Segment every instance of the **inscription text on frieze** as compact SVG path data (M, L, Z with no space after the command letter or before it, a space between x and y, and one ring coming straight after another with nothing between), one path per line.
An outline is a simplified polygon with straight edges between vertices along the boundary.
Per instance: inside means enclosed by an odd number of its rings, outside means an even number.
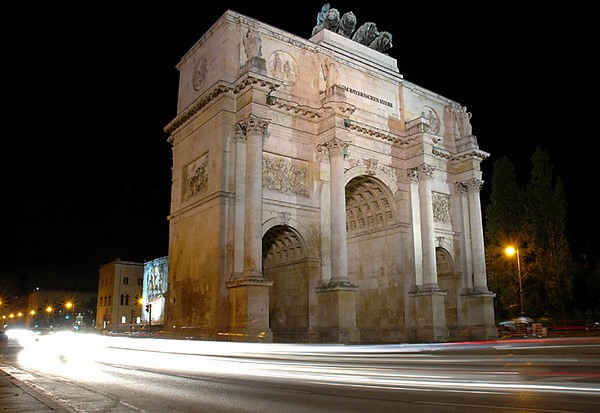
M375 102L389 107L393 107L393 103L387 101L380 98L376 97L355 89L349 87L341 84L338 86L345 90L345 91Z

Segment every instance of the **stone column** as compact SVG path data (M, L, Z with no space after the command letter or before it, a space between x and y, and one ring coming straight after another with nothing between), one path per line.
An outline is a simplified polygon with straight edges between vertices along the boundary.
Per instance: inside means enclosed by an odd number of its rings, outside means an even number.
M462 295L468 310L464 325L470 327L469 339L489 340L498 338L498 333L495 325L493 301L495 294L488 290L486 273L484 243L480 197L480 190L483 183L480 179L475 178L461 183L467 191L467 200L468 220L464 223L470 227L470 244L473 278L473 290Z
M420 215L420 229L422 252L422 286L418 284L418 279L414 290L409 292L410 301L409 305L410 319L414 320L412 328L414 341L436 342L447 341L448 337L448 331L445 318L445 297L446 293L439 288L437 280L437 272L435 246L435 239L431 182L434 170L432 166L424 164L416 169L418 180L418 205L419 213L412 216ZM414 190L411 195L416 195ZM408 176L414 177L414 173ZM419 225L418 221L415 225Z
M331 284L349 283L347 259L346 209L345 204L344 167L343 165L344 152L348 145L347 143L338 138L335 138L326 143L330 158L330 170L331 192L330 198L331 218L331 251L332 257L331 261L332 271Z
M423 255L423 285L424 289L438 289L436 259L433 208L431 185L431 180L433 176L434 167L424 164L418 168L421 223Z
M468 200L471 240L471 244L473 265L473 282L474 292L488 292L485 258L484 242L480 196L480 191L484 181L475 178L464 183L468 192Z
M317 332L320 342L343 343L358 343L360 334L356 326L356 292L358 287L350 282L348 275L346 222L344 172L343 162L344 158L344 152L348 144L339 138L335 137L321 146L328 150L330 161L330 210L331 216L331 280L326 284L317 287L319 312Z
M269 289L274 282L263 278L262 265L262 154L263 140L269 121L256 115L251 114L248 118L236 124L239 133L246 138L246 157L244 215L244 256L243 269L240 277L231 280L228 284L230 291L230 317L229 340L234 341L253 341L272 342L272 333L269 327Z
M419 191L418 174L415 169L408 170L408 177L410 180L410 193L411 211L413 234L413 248L415 272L413 289L423 289L423 254L421 230L421 221L419 197Z
M472 292L473 288L473 279L471 241L470 223L467 196L467 190L465 186L462 182L457 182L455 185L456 192L460 200L460 203L462 215L462 226L463 228L462 245L464 252L464 258L463 262L465 263L464 278L464 284L465 292Z
M248 118L238 123L240 129L246 133L246 171L245 194L244 241L244 268L242 274L242 279L262 279L262 180L262 161L263 139L270 121L251 114Z

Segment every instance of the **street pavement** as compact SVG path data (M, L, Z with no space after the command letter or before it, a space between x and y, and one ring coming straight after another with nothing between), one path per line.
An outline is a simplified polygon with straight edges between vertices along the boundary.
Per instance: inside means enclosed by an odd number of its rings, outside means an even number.
M27 343L13 341L0 345L0 412L170 412L353 412L447 412L491 411L600 412L600 339L589 338L562 340L512 340L492 342L378 346L261 345L89 336L68 336L68 342L57 340L62 336L58 334L37 338ZM94 360L84 359L91 354Z
M25 412L29 413L36 412L73 412L63 404L54 400L51 396L46 394L41 390L30 385L25 381L18 378L23 372L8 365L4 359L0 358L0 412Z

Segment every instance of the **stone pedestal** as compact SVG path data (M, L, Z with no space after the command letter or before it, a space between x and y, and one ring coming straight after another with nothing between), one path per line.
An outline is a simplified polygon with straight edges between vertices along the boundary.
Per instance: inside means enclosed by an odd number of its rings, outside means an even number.
M473 292L475 293L463 294L464 305L468 310L468 324L465 328L467 337L472 340L494 340L498 338L498 332L495 323L495 319L493 301L496 293L488 292Z
M444 300L446 293L439 289L421 289L410 292L409 295L411 301L410 306L410 317L413 321L413 340L417 342L443 342L448 341L449 333L446 325L445 316L445 307Z
M273 342L272 334L269 324L269 290L274 281L253 279L254 280L238 280L228 283L230 294L230 322L229 337L230 341L257 342Z
M341 343L348 344L359 343L360 337L359 331L356 326L356 292L358 288L356 285L349 283L339 283L337 284L329 284L317 287L318 303L319 310L318 312L319 326L317 329L319 337L319 342L326 343Z

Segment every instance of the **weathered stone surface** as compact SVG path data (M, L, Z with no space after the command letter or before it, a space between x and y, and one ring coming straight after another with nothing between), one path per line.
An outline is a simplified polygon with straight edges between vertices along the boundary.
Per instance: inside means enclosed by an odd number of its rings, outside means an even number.
M179 113L165 129L173 146L173 178L170 220L169 272L165 331L174 335L226 340L298 342L354 342L369 343L480 338L494 336L492 293L488 292L483 257L479 192L482 179L479 163L486 158L470 128L470 115L459 103L410 83L399 72L396 60L368 46L333 31L320 29L309 41L240 14L228 10L180 61Z

